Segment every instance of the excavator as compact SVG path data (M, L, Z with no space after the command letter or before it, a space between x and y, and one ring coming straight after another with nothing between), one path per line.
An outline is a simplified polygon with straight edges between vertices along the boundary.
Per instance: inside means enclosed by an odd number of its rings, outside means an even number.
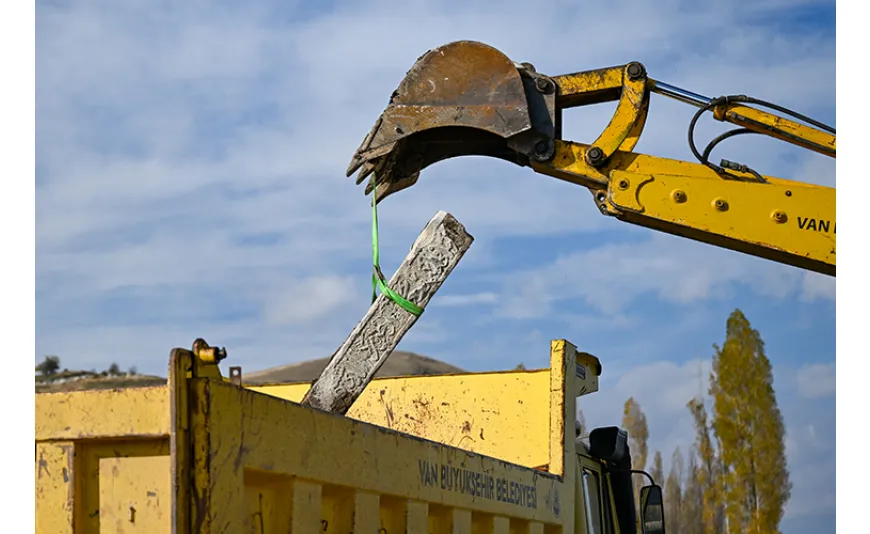
M625 222L834 277L836 273L836 188L766 176L744 163L723 159L716 163L710 159L712 150L724 140L743 134L762 134L835 159L836 155L836 129L779 105L745 95L731 95L709 98L651 78L641 62L554 76L538 73L531 63L516 63L500 51L482 42L457 41L431 50L418 59L392 95L388 105L353 156L346 175L357 173L357 186L369 178L364 193L374 195L374 204L417 183L421 171L439 161L466 155L495 157L589 189L600 212ZM696 163L634 152L644 129L653 92L698 108L688 126L688 143ZM603 132L590 145L562 139L563 110L614 101L617 108ZM695 127L705 113L736 127L712 139L702 151L695 144Z

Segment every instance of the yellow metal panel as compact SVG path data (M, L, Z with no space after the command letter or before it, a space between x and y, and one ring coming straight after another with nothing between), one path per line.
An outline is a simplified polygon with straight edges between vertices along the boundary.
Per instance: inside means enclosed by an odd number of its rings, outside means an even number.
M292 494L292 478L268 473L246 470L244 495L246 515L242 532L253 532L259 534L283 534L290 532L292 508L289 501Z
M36 443L36 490L35 494L36 516L36 534L73 534L74 491L75 487L74 446L72 442Z
M510 520L506 517L498 516L494 516L492 522L492 534L509 534L510 524Z
M160 439L123 441L115 440L77 442L75 449L75 533L99 533L103 524L102 515L103 501L102 488L110 479L118 478L126 495L137 498L137 503L146 503L153 508L158 502L162 508L161 516L168 517L171 503L171 472L169 468L169 445L167 438ZM107 459L131 459L152 457L152 462L124 464L103 462ZM111 525L106 527L110 530L116 525ZM157 469L153 473L147 469Z
M481 513L477 512L472 514L471 519L471 534L492 534L494 528L493 524L495 516L491 514Z
M362 534L377 534L380 527L380 500L379 495L372 492L354 491L353 516L353 521L352 528L350 532Z
M291 532L296 533L313 533L317 532L328 531L328 525L321 525L321 485L315 484L300 480L296 480L293 485L292 496L292 523Z
M347 416L356 419L528 467L545 466L549 459L547 416L550 408L549 370L414 377L385 378L373 381L349 411ZM302 399L309 386L305 384L252 386L248 389L296 402Z
M194 428L208 428L208 435L193 434L208 441L205 445L194 445L195 465L212 473L197 482L197 493L211 498L209 521L213 530L242 528L244 520L229 503L242 486L233 487L234 472L247 468L293 476L316 483L301 483L304 493L294 496L294 503L311 498L317 485L350 487L367 492L398 496L440 505L556 523L571 510L571 497L558 477L434 443L408 437L375 426L309 409L268 396L214 381L195 379L195 404L200 407L192 412L194 418L208 421L194 423Z
M635 128L636 123L646 118L641 116L648 108L648 93L646 89L646 77L631 80L626 75L623 80L622 88L617 107L607 127L591 145L603 150L603 158L609 158L619 147L623 150L631 150L637 143L643 127Z
M379 379L372 382L348 412L348 417L521 465L535 467L546 465L549 460L547 419L550 407L549 370L391 378ZM292 401L301 400L309 384L284 386L262 386L247 388Z
M627 222L824 274L836 275L836 188L828 187L764 176L766 183L757 182L751 174L731 173L747 180L725 180L703 164L617 151L602 169L594 169L584 161L588 145L557 140L555 156L551 162L532 164L536 171L597 190L607 187L607 198L600 206L602 210Z
M112 436L124 437L143 436L164 436L169 434L169 392L165 386L154 387L36 394L36 418L35 440L102 438Z
M564 445L566 440L565 429L565 422L566 402L565 396L567 375L566 370L566 364L571 363L573 368L573 363L566 355L570 348L565 340L558 340L551 343L550 389L558 394L552 397L552 403L548 411L550 415L550 430L549 434L550 446L549 471L560 476L565 474L565 464ZM570 376L574 375L573 371Z
M171 526L171 481L168 475L170 459L168 455L164 456L121 458L104 458L99 461L100 525L102 531L108 531L119 534L152 533L170 532Z
M511 519L509 529L510 534L529 534L529 522L519 520Z
M187 534L190 530L190 509L195 505L191 493L191 478L192 461L191 454L188 387L188 374L191 369L193 354L183 349L174 349L170 355L169 375L167 392L170 396L169 415L171 430L169 438L170 448L170 477L173 482L172 517L173 534Z
M429 534L428 526L429 508L427 503L412 501L407 501L406 534Z
M714 109L714 116L719 120L726 121L776 138L832 157L836 156L836 135L810 126L804 125L776 115L754 108L737 104L723 104Z
M451 534L471 534L472 520L472 515L469 510L459 509L455 509L452 511L451 524Z
M560 99L560 105L565 108L617 99L623 83L624 66L618 66L551 77L557 86Z
M783 184L774 182L765 184L688 176L678 176L654 173L648 174L620 173L614 172L614 180L626 179L630 185L624 191L614 187L611 194L613 204L649 217L752 244L774 247L779 250L829 264L836 265L836 190L832 188L810 187L792 183ZM678 190L683 193L676 199Z

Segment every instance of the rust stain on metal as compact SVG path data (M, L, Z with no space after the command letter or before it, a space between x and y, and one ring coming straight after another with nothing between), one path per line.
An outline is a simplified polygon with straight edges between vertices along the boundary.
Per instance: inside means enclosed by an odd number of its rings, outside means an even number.
M42 478L43 470L47 476L50 476L47 465L47 461L45 460L42 452L40 451L39 455L38 466L38 478Z
M523 165L530 150L521 150L523 156L508 148L505 140L522 137L537 131L539 124L531 118L530 107L538 108L537 98L545 98L536 91L528 92L527 78L538 75L528 68L521 71L513 61L495 48L474 41L458 41L429 51L419 58L395 91L387 107L356 151L347 170L348 177L361 168L357 181L358 185L376 169L379 181L377 193L379 200L416 183L421 170L438 161L462 155L489 155ZM534 135L521 141L527 149L547 136ZM365 193L372 192L370 183Z
M382 389L380 392L380 403L384 406L385 414L387 421L387 428L393 428L394 416L393 410L389 403L385 397L386 390ZM405 416L407 417L407 413Z

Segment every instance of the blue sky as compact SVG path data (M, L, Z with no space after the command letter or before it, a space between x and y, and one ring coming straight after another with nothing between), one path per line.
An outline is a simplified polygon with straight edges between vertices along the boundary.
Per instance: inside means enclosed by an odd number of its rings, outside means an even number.
M164 375L170 349L200 336L227 347L232 362L250 371L330 354L365 312L370 289L370 209L361 189L343 175L346 164L407 70L425 50L460 38L483 41L552 75L640 60L654 78L709 96L743 93L782 104L835 125L835 3L809 0L724 1L700 3L629 0L621 4L556 1L530 25L527 3L509 0L496 9L481 1L225 2L120 1L37 3L37 231L36 357L56 353L69 368L104 368L113 362ZM675 446L690 447L692 429L684 405L700 388L716 343L722 343L727 315L739 306L765 339L788 432L788 451L794 489L783 532L832 532L835 503L834 448L835 280L600 217L587 191L496 160L466 157L427 168L418 184L381 204L382 269L391 274L431 215L442 208L457 216L477 240L401 347L475 370L547 365L549 339L565 338L602 358L602 390L581 403L589 424L616 423L628 395L639 399L651 423L651 449L661 449L667 462ZM835 185L834 160L751 136L723 144L715 155L748 163L765 174ZM684 135L694 109L655 96L639 152L692 160ZM598 135L614 107L604 105L566 113L565 138L588 143ZM707 119L697 136L706 139L723 128Z

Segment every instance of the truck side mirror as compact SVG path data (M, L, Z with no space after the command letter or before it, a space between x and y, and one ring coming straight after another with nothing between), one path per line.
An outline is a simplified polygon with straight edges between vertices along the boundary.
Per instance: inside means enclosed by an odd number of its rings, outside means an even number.
M661 487L657 485L648 485L641 488L640 493L642 534L665 534L664 515L663 500Z

